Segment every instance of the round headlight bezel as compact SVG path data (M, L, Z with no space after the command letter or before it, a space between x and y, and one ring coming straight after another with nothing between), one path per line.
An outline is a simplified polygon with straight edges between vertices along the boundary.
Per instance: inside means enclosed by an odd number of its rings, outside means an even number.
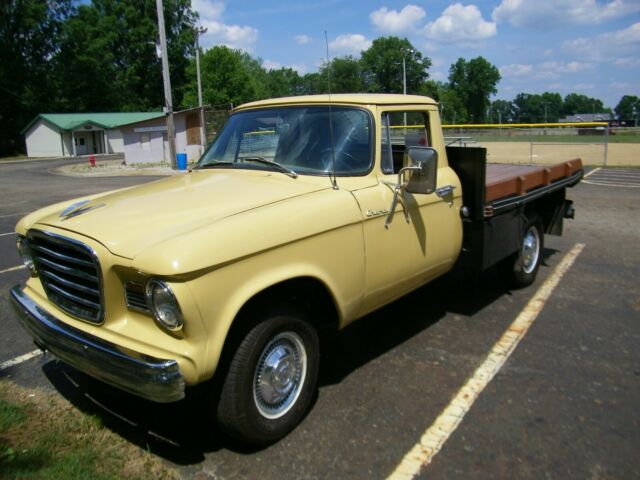
M19 254L24 265L30 272L33 277L37 275L35 264L31 250L29 246L25 237L21 235L19 235L16 240L16 244Z
M181 330L184 324L181 309L173 291L167 283L161 280L156 279L152 279L147 282L145 290L145 296L148 307L157 323L163 328L173 332ZM169 301L173 312L173 321L168 321L166 317L166 310L164 313L157 303L156 292L164 294Z

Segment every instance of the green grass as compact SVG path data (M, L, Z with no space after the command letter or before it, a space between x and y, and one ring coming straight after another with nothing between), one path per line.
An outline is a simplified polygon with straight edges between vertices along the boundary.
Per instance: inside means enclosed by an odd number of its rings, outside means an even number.
M0 381L0 479L55 479L60 480L84 478L103 480L126 478L130 479L172 479L177 477L177 473L167 468L160 460L130 444L103 426L97 417L82 414L59 397L34 390L26 390L7 381Z

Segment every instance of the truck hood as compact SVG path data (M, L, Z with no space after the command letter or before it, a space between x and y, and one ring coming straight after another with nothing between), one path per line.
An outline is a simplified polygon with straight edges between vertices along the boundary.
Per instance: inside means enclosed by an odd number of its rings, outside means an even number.
M132 259L143 250L167 239L211 224L224 218L284 200L329 188L328 186L302 178L294 179L279 173L243 170L207 170L181 175L104 195L82 202L71 201L37 219L37 223L79 233L100 242L114 254Z

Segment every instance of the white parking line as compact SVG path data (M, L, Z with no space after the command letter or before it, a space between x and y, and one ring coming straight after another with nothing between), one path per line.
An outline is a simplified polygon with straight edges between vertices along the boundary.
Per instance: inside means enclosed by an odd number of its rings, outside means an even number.
M584 248L585 244L576 244L566 255L494 346L485 360L457 393L449 404L435 421L424 433L420 440L405 456L388 478L394 480L411 479L420 473L421 469L429 464L461 422L477 398L508 359L535 320L563 276L570 268Z
M594 181L584 180L584 183L593 185L606 186L618 187L635 188L639 188L640 184L628 184L614 183L602 181Z
M10 232L6 233L0 234L0 237L11 235L15 235L17 233L13 232Z
M43 353L42 350L35 350L28 353L14 358L10 360L0 363L0 372L8 368L22 363L40 355Z
M19 270L24 269L27 267L23 265L19 265L19 266L12 267L2 270L0 270L0 274L6 273Z
M583 179L587 179L586 178L600 170L602 169L599 167L592 170L583 176Z

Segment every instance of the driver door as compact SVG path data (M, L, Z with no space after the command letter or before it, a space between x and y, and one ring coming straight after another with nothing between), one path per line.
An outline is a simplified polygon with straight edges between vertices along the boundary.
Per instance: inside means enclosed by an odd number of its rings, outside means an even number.
M459 202L451 195L441 198L437 193L421 194L401 193L394 212L390 212L399 170L408 164L406 149L411 146L433 146L441 153L444 149L439 145L433 145L428 109L411 109L396 107L379 111L380 130L377 135L378 185L353 192L361 208L364 221L364 235L366 254L366 281L362 315L414 289L448 270L457 257L456 244L461 236L461 222L459 216ZM438 158L437 186L454 185L460 191L458 179L448 166L445 158ZM391 213L391 223L386 221Z

